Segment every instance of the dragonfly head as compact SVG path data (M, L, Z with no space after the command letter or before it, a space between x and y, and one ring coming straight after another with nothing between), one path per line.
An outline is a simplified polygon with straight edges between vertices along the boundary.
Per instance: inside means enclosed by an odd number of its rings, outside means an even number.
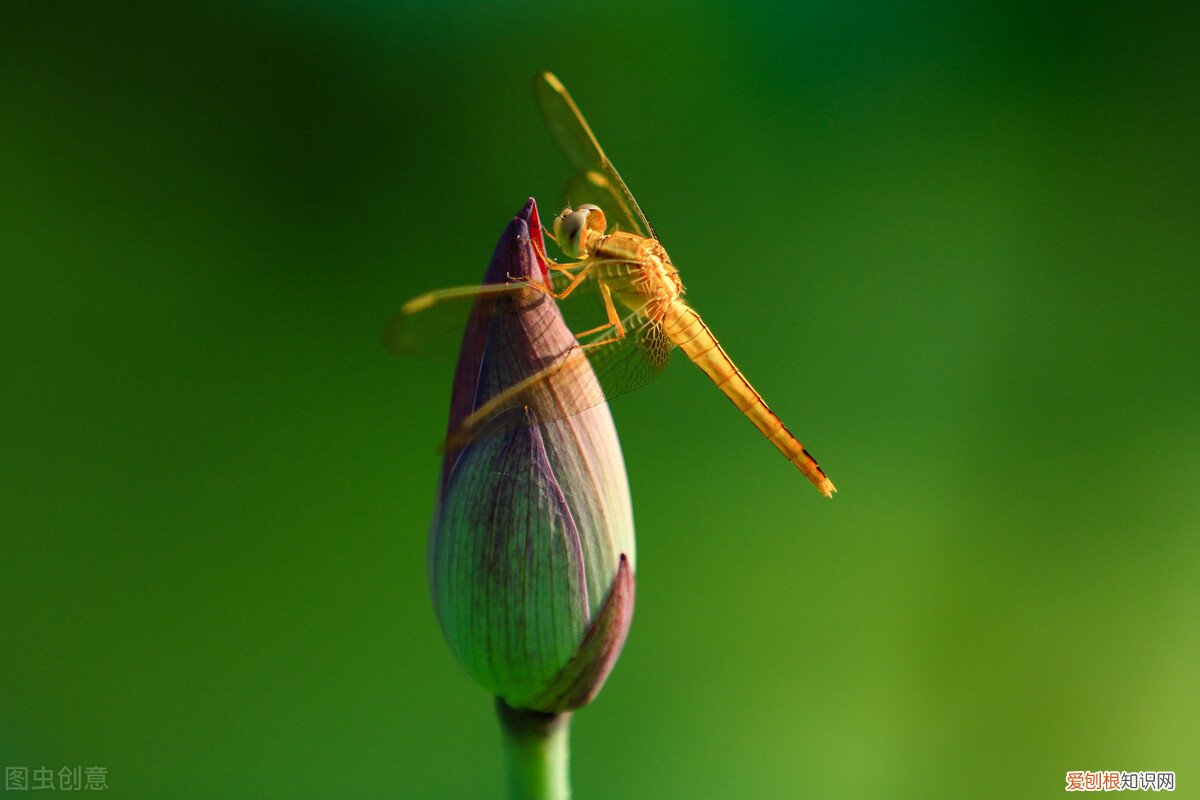
M561 250L570 258L585 258L588 253L588 233L602 235L607 227L604 213L597 205L585 204L573 209L569 206L562 211L554 221L553 227L555 238Z

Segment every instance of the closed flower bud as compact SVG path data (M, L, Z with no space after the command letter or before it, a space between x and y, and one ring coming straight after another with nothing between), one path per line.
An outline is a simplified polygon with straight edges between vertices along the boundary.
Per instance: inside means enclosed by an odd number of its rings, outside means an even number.
M501 412L494 425L446 454L432 529L429 568L434 606L446 640L469 675L512 707L555 713L579 707L596 695L622 648L633 611L635 543L629 489L617 435L606 404L564 415L560 401L566 391L598 392L595 376L584 359L576 359L579 369L565 369L523 396L520 405ZM575 342L554 301L544 294L532 290L478 300L465 332L454 383L449 427L452 435L466 417L490 399L561 357ZM502 284L517 278L546 284L541 228L532 198L503 232L483 281Z

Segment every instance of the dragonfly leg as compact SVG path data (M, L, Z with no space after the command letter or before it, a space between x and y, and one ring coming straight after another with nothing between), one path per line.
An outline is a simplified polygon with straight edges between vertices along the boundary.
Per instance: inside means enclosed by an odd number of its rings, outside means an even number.
M532 281L527 278L509 275L509 279L515 284L522 283L557 300L562 300L568 297L587 277L591 269L599 263L607 263L594 261L582 261L567 265L556 265L551 267L571 277L571 281L561 292L557 293L538 282ZM578 272L572 273L571 269L582 266Z
M563 264L558 263L550 258L544 247L544 244L540 244L532 239L530 241L541 260L545 263L548 268L557 271L567 272L571 269L584 265L586 261L580 261ZM543 236L558 244L557 240L549 230L542 229Z
M579 271L572 276L572 281L558 294L551 293L556 300L562 300L568 297L587 277L591 269L599 262L593 261L588 261Z
M588 262L582 261L574 262L566 264L559 264L551 261L546 265L552 270L563 273L567 275L573 275L575 270L583 266Z
M568 276L574 276L573 270L577 269L586 265L587 261L580 261L563 264L558 263L548 258L543 256L546 266L551 270L562 273ZM510 274L506 276L510 282L530 282L523 276L515 276ZM540 286L536 288L545 288Z
M521 237L521 241L527 241L534 249L539 258L548 265L553 265L554 263L549 257L545 250L544 243L538 241L531 237ZM547 232L543 231L543 235Z
M614 305L609 286L602 282L600 286L603 296L608 317L608 323L592 329L576 334L576 338L582 337L608 329L614 330L616 334L602 340L581 345L585 349L612 343L621 340L625 336L626 332Z
M569 264L559 264L549 259L546 259L546 266L557 272L562 272L564 276L575 277L575 270L580 269L580 267L586 265L588 261L573 261Z

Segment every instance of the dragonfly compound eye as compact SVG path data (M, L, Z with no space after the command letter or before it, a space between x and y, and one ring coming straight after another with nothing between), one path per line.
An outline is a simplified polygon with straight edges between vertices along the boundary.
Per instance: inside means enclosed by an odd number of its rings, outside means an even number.
M555 237L560 247L567 256L574 258L584 257L584 233L588 226L589 211L585 209L573 210L568 209L555 220Z

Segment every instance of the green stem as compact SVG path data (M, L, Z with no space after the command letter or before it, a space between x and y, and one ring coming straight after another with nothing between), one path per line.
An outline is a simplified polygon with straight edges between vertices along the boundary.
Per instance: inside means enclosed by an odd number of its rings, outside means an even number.
M497 710L502 729L510 800L570 800L569 766L569 733L570 713L552 714L513 708L497 697Z

